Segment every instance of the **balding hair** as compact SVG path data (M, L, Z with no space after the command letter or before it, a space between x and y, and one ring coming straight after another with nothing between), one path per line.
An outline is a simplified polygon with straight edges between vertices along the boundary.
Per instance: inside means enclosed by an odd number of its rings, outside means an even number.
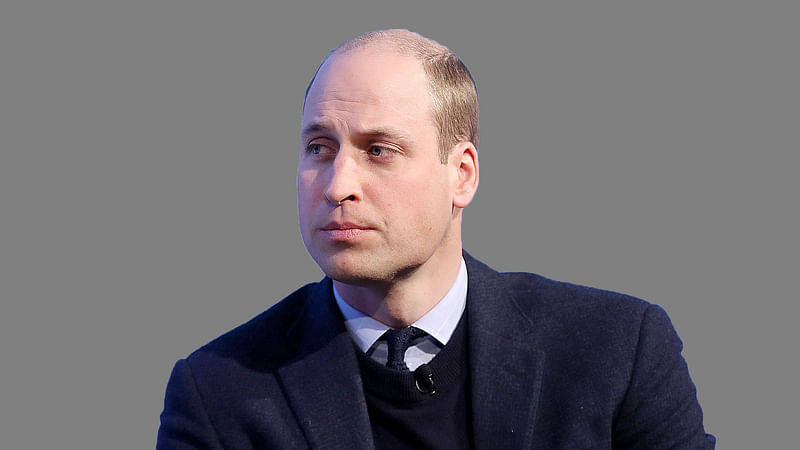
M452 148L460 142L469 142L478 147L478 133L479 113L477 89L474 79L465 64L447 47L433 40L403 28L371 31L344 42L329 53L320 65L306 90L306 98L322 66L331 58L360 48L371 48L396 52L402 55L413 57L420 62L426 75L432 106L431 114L436 125L438 136L438 150L441 163L446 164Z

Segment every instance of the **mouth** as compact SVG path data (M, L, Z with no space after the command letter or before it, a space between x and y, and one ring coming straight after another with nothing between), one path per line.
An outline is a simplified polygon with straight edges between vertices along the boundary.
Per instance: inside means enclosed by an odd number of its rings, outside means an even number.
M329 240L339 242L346 242L355 240L374 229L370 226L347 222L335 222L333 221L326 224L320 228L320 232Z

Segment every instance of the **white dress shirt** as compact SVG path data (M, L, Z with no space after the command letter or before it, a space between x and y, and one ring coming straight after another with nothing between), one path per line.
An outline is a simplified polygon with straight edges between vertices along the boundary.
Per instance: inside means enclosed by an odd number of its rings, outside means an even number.
M443 298L427 313L411 325L428 332L428 336L415 340L406 352L405 362L412 371L424 363L428 363L450 339L465 309L467 288L468 283L466 265L462 257L459 272L453 284ZM384 364L387 360L387 343L379 339L390 327L355 309L341 296L334 285L333 291L338 306L345 320L345 325L359 348L372 358Z

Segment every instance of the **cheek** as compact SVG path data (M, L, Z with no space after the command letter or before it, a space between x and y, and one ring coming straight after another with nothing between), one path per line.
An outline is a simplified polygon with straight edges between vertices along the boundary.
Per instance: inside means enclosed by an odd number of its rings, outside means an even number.
M297 185L298 189L306 188L311 185L315 177L315 171L299 169L296 177Z
M437 178L428 177L419 183L409 183L402 191L398 190L393 197L394 209L416 223L409 224L419 230L428 230L438 227L442 221L448 220L451 214L452 201L448 193L446 183L436 182Z
M314 206L314 200L315 196L314 191L313 177L309 177L298 174L297 183L297 209L299 224L301 228L301 231L304 231L305 225L310 221L310 217Z
M311 171L303 171L298 173L297 178L297 183L298 203L308 203L315 195L317 191L316 186L317 177L315 172Z

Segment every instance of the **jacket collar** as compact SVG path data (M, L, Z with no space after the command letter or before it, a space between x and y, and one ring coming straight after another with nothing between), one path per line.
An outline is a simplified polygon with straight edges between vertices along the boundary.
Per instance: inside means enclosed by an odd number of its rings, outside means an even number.
M465 250L464 257L468 272L467 312L473 438L476 448L531 448L544 359L543 354L533 346L533 324L518 305L518 293L513 292L498 273L472 257ZM331 279L325 278L315 286L306 303L307 307L290 330L290 340L295 343L298 357L277 370L289 401L312 448L337 448L370 449L374 447L368 413L354 345L333 299Z

